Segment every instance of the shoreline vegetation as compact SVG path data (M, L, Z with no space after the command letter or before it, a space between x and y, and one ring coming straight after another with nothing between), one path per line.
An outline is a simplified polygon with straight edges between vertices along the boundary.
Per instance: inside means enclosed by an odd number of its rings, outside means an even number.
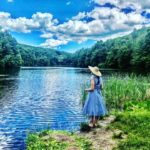
M106 134L113 133L111 140L117 140L116 145L115 145L109 149L124 150L150 150L150 132L149 134L150 128L150 83L150 76L142 76L130 75L120 76L114 75L107 78L105 82L105 86L103 91L102 91L109 111L109 115L115 116L114 121L108 124L108 126L104 129L100 126L92 131L88 129L86 123L82 123L80 131L81 135L84 133L82 137L78 134L64 131L44 131L37 133L32 133L28 135L27 140L27 149L30 150L46 149L57 150L95 150L91 147L95 144L95 140L101 144L97 139L100 138L102 133ZM86 97L86 93L83 90L86 85L83 85L82 93L81 100L81 104L83 104ZM108 116L99 119L100 124L106 119L110 117ZM113 132L115 131L120 131L117 133ZM96 134L96 139L93 139ZM109 142L107 138L106 143ZM103 147L97 147L101 149ZM84 129L84 132L81 130Z
M150 28L146 27L139 30L135 30L129 35L113 39L108 40L104 42L102 41L97 41L97 43L90 48L85 48L75 51L77 52L71 53L65 52L52 49L49 48L35 47L18 43L8 32L0 32L0 68L17 68L21 66L58 66L81 67L94 66L98 65L101 68L124 69L131 70L141 70L146 72L150 72Z

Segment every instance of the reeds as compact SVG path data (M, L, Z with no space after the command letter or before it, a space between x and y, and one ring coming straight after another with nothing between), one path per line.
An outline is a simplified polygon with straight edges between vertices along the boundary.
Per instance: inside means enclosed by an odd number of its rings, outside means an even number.
M110 109L114 108L115 109L124 109L124 104L128 101L140 101L150 99L149 95L147 93L148 89L150 89L150 77L148 76L146 77L142 76L138 76L131 74L133 75L127 75L123 77L121 76L112 76L108 78L105 82L105 86L103 92L103 94L106 100L107 106Z
M83 107L87 96L87 92L84 90L87 88L87 84L85 82L82 86L81 93L82 91L81 96L80 103L82 106Z

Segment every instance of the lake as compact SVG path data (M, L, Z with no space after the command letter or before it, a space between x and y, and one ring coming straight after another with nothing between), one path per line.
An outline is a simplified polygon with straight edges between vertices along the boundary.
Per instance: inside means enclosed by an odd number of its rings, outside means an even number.
M19 71L10 73L6 73L0 74L0 149L17 149L25 149L25 141L26 135L30 132L41 131L39 130L48 129L67 130L71 131L78 130L81 122L87 120L82 114L82 108L80 102L82 85L89 80L90 73L87 69L75 68L48 67L44 68L40 67L23 67Z
M76 68L58 67L22 67L19 71L15 71L6 73L1 73L0 76L0 149L6 149L21 150L25 149L25 140L27 133L34 132L46 129L65 130L74 131L79 129L80 123L88 119L82 115L82 107L80 101L82 90L83 84L89 83L90 73L87 69ZM104 77L109 74L104 71Z

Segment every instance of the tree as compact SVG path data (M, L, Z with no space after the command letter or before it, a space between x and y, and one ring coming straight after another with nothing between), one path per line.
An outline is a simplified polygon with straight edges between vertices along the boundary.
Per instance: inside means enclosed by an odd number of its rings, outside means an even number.
M9 68L20 67L20 66L22 63L22 59L20 53L17 48L17 41L7 32L0 32L0 67L7 68Z

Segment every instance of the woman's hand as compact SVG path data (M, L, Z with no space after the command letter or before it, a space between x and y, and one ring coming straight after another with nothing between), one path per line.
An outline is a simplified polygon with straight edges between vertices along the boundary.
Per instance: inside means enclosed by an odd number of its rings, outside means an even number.
M86 92L89 92L89 89L85 89Z

